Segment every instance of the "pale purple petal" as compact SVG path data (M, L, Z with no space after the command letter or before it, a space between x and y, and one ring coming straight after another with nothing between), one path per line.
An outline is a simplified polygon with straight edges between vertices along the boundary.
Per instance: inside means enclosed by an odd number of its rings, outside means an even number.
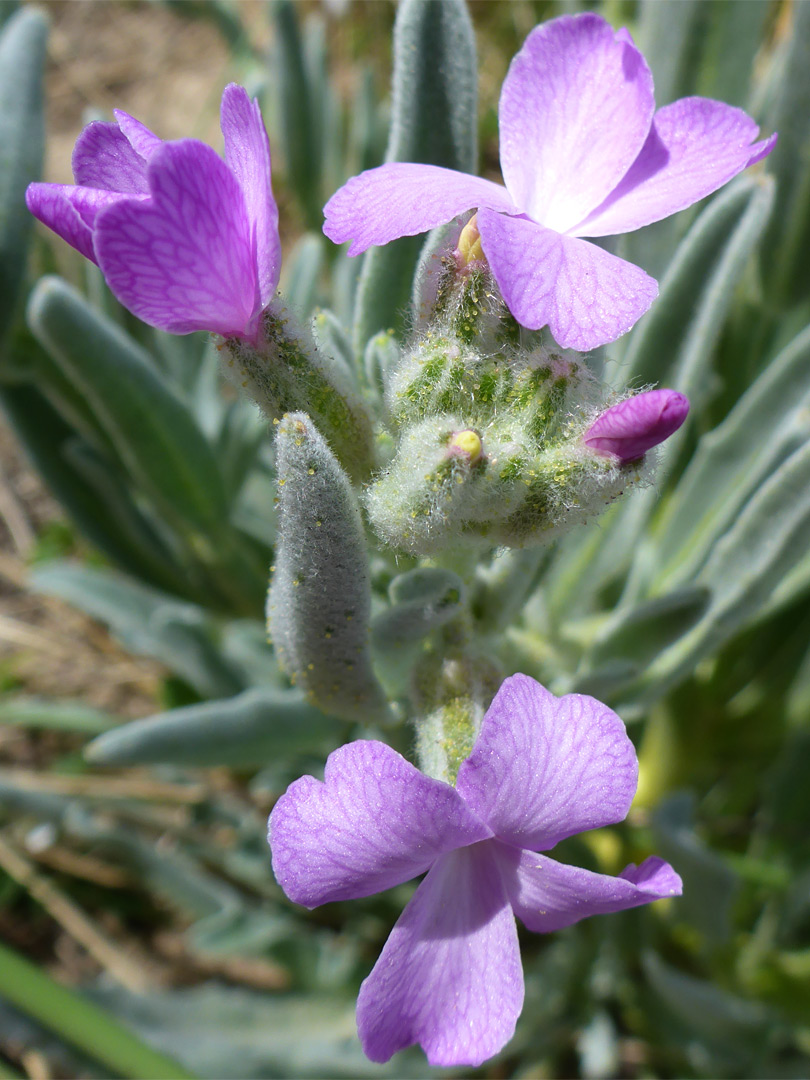
M643 456L646 451L664 441L682 425L689 411L689 402L685 395L672 390L661 389L635 395L613 406L600 415L583 436L583 441L588 448L600 454L619 458L623 462L633 461Z
M595 14L560 17L535 28L511 63L501 94L499 111L501 167L506 185L517 206L532 219L562 233L578 223L608 195L634 162L649 132L654 106L652 77L643 57L634 45Z
M537 932L555 931L593 915L612 913L639 906L658 899L682 895L682 881L670 865L657 857L650 857L637 867L632 863L617 877L599 874L578 867L562 864L542 855L498 844L493 846L500 864L506 889L515 914L528 929Z
M538 329L547 324L558 344L563 347L586 351L615 340L630 329L648 309L658 293L657 283L639 268L581 239L562 235L524 218L516 218L481 210L477 218L483 248L506 304L518 322L530 329Z
M26 203L31 213L92 262L97 262L93 246L93 228L97 214L106 207L131 197L98 189L45 183L31 183L26 192Z
M120 129L136 153L148 163L155 151L162 145L163 141L138 120L122 110L115 109L113 113Z
M489 843L441 857L418 889L395 926L374 969L361 986L357 1007L358 1031L366 1055L373 1061L384 1062L399 1050L418 1042L432 1066L477 1066L498 1052L511 1039L523 1003L524 987L515 922Z
M424 873L441 854L491 836L490 830L478 820L451 786L426 776L386 744L362 739L335 750L327 760L324 783L306 775L292 784L273 809L268 832L276 878L290 900L311 908L326 902L371 895Z
M644 148L621 182L587 218L570 230L573 235L595 237L628 232L664 218L692 204L718 189L748 166L765 157L775 145L776 136L751 145L760 128L743 110L707 98L691 97L682 99L662 108L656 115Z
M384 245L396 238L420 234L449 221L465 211L482 206L512 214L517 212L505 188L490 181L444 168L425 164L389 163L352 178L330 198L324 209L326 219L323 231L336 245L352 240L348 254L355 257L373 245Z
M497 837L521 848L548 850L559 841L578 832L622 821L629 810L637 785L637 759L621 719L604 704L587 695L571 694L558 698L529 676L518 674L505 679L483 720L481 730L472 752L459 768L457 789L473 811L490 826Z
M93 122L84 128L77 140L72 155L72 168L77 185L127 194L147 194L146 161L136 151L116 124L107 122Z
M278 283L281 265L281 248L278 230L278 209L272 193L270 149L258 102L250 99L242 86L231 84L224 89L221 105L221 125L225 142L225 160L241 185L249 218L254 224L256 232L257 267L262 308L266 306L272 298Z
M94 239L97 259L110 287L121 303L148 324L178 334L201 330L252 338L257 333L258 295L254 243L241 188L230 170L210 147L191 139L165 143L154 153L147 169L152 198L145 202L121 201L98 214Z

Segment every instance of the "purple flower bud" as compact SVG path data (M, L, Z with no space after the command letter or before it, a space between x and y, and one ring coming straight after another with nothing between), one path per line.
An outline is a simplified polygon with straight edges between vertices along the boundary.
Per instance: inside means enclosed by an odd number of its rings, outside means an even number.
M613 406L600 415L583 436L584 443L591 450L601 455L617 457L622 463L638 460L650 449L662 442L671 435L682 425L689 411L689 400L681 393L665 388L635 395Z

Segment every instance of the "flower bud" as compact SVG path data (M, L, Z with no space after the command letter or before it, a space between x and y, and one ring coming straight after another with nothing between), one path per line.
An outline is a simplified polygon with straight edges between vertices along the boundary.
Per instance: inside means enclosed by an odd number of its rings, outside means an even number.
M683 423L689 411L689 400L681 393L666 389L660 389L639 394L618 403L603 412L584 434L583 442L591 450L600 455L616 458L622 463L638 460L650 449L662 442L676 431Z
M477 431L470 429L465 429L452 434L445 451L449 457L461 457L470 465L474 465L481 459L483 451L481 438Z
M480 233L477 226L477 215L473 215L461 231L456 249L454 253L456 264L460 271L472 262L484 262L485 258L481 244Z

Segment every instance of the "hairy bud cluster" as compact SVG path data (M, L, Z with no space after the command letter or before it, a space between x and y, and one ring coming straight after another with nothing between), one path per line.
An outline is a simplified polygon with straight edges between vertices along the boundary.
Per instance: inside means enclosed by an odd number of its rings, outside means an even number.
M617 456L597 453L583 440L599 411L600 388L579 358L530 342L520 347L511 318L498 298L485 264L451 262L437 288L432 324L389 377L386 400L389 416L399 432L397 455L368 492L366 503L372 525L385 543L417 555L432 555L460 543L494 544L518 547L547 542L598 512L647 474L642 460L624 464Z

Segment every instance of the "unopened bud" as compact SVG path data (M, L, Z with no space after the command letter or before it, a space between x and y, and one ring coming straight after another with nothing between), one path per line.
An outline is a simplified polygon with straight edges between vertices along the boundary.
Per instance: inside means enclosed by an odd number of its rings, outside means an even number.
M447 444L447 456L463 458L471 465L475 465L482 457L483 449L480 435L474 429L466 429L454 433Z
M461 231L456 249L454 253L458 269L462 268L473 262L481 262L485 260L477 223L477 214L473 216Z
M649 449L662 442L681 427L690 409L688 399L677 391L661 389L639 394L616 404L602 413L584 434L583 441L588 448L598 454L619 459L622 464L640 459Z

